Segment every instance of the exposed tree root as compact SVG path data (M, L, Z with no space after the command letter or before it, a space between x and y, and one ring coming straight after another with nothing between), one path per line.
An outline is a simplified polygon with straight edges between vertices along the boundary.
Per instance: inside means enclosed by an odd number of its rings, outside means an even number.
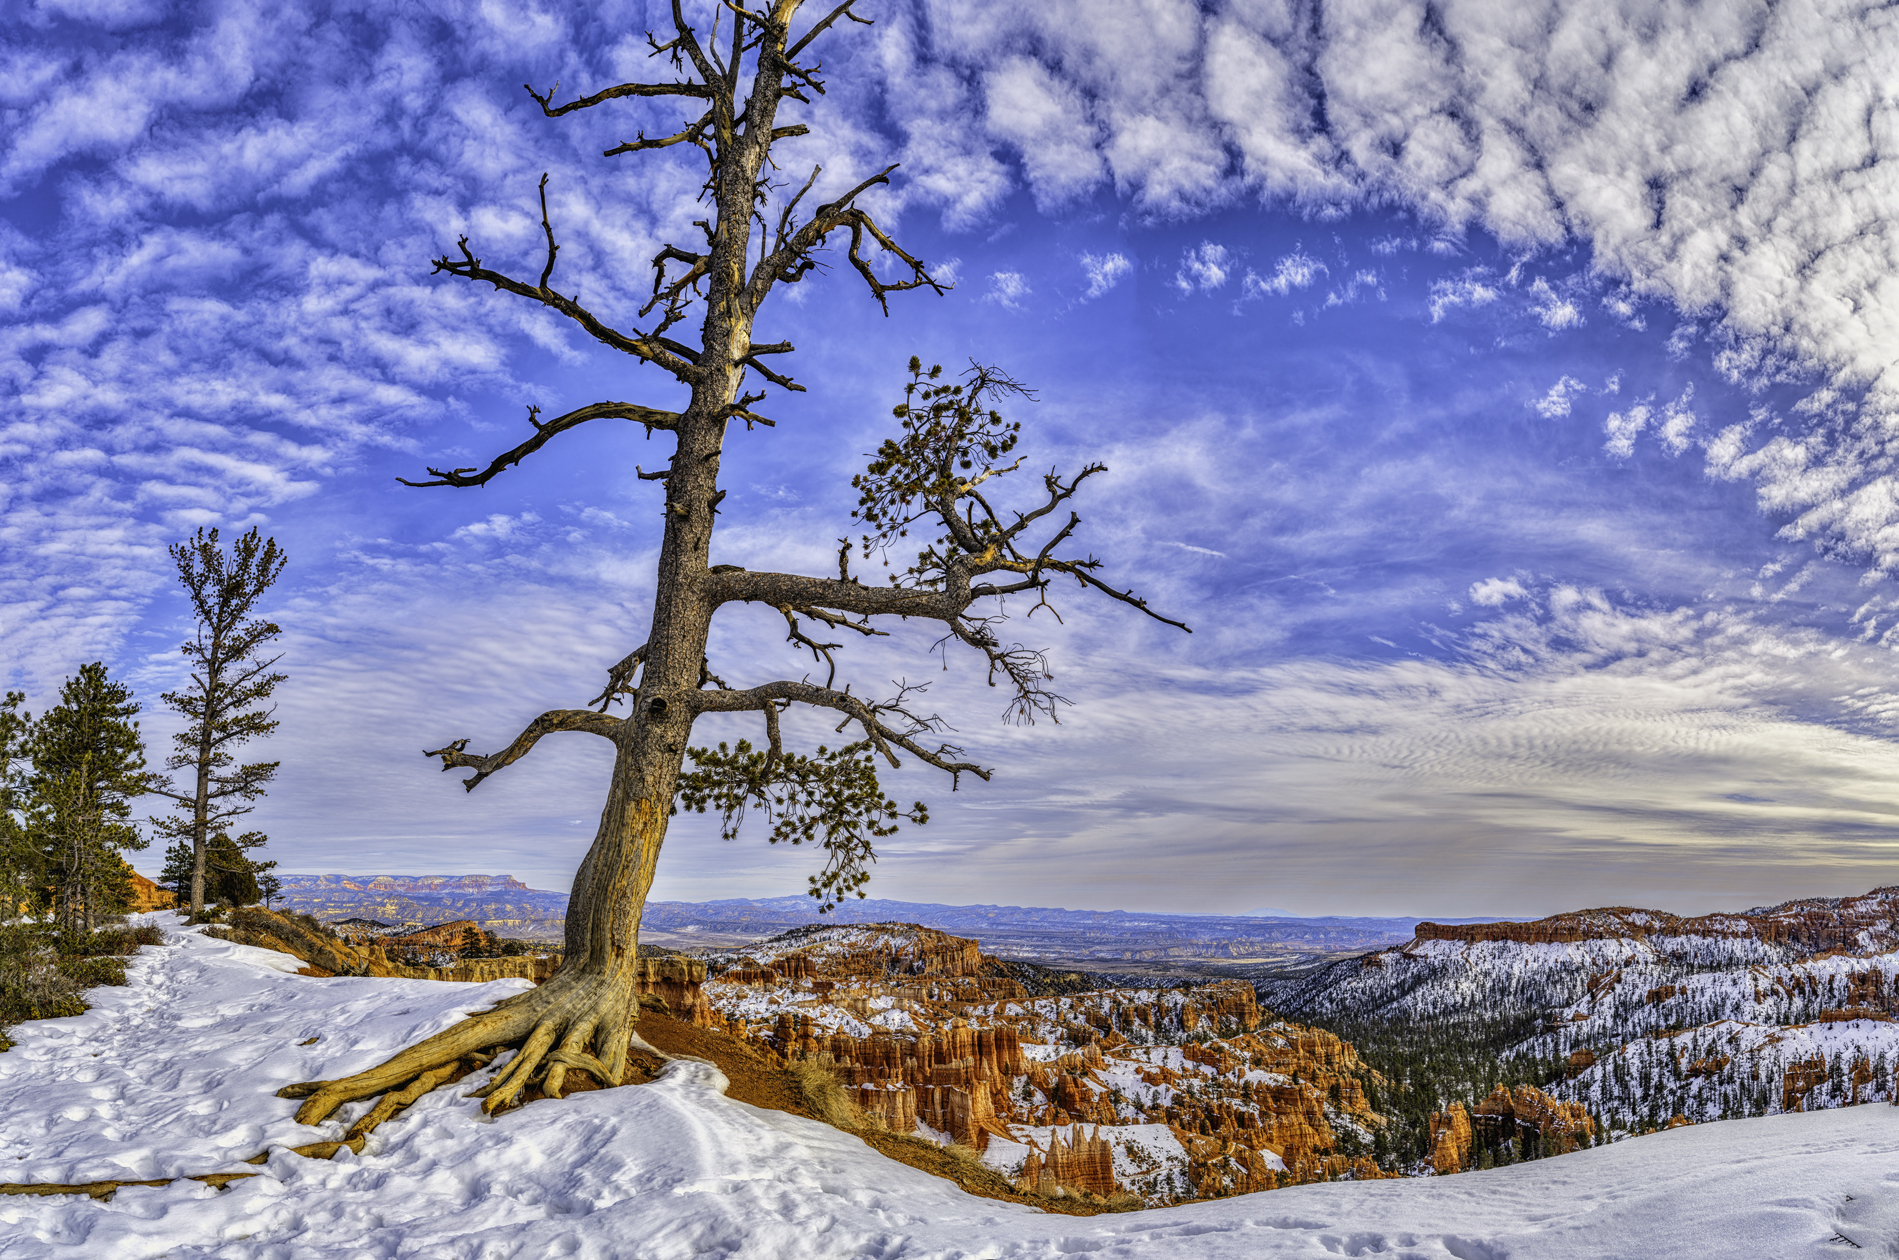
M277 1091L280 1097L307 1099L295 1116L299 1124L317 1125L346 1103L381 1095L377 1104L350 1128L349 1137L365 1135L379 1123L457 1074L466 1060L484 1066L509 1048L519 1047L491 1081L468 1096L483 1098L482 1110L491 1116L514 1104L532 1084L546 1097L561 1098L572 1072L586 1072L601 1088L620 1084L627 1073L629 1050L636 1049L663 1059L669 1058L637 1037L631 1025L638 1008L629 1000L631 983L603 984L598 977L562 973L537 989L515 996L403 1051L373 1068L336 1080L295 1083Z
M83 1194L100 1201L108 1200L119 1188L141 1186L160 1187L172 1184L173 1178L155 1180L105 1181L63 1184L0 1183L0 1194L38 1196ZM192 1176L184 1179L198 1181L221 1189L230 1182L260 1175L255 1173L222 1173Z
M81 1194L103 1201L109 1199L116 1190L127 1187L164 1187L178 1180L193 1180L221 1190L232 1182L262 1175L258 1173L231 1172L193 1175L183 1177L146 1180L110 1180L82 1183L0 1183L0 1194L35 1196ZM343 1148L359 1154L365 1140L353 1135L344 1141L328 1141L287 1148L292 1154L315 1159L327 1159ZM262 1164L268 1161L269 1150L243 1161L250 1164Z

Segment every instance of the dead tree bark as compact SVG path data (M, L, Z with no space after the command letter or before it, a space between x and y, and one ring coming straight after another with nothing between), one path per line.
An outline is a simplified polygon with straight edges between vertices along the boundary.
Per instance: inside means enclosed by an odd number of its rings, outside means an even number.
M315 1124L347 1101L410 1088L465 1054L520 1047L485 1089L485 1110L502 1110L532 1082L558 1097L569 1073L583 1070L609 1086L623 1079L638 1017L634 972L640 919L674 804L721 811L732 831L749 803L775 820L773 839L822 844L831 859L812 891L828 900L861 887L874 840L924 809L901 810L877 785L874 757L896 766L903 751L954 776L991 773L930 736L941 724L915 707L916 688L879 703L834 687L836 645L812 636L819 628L880 635L873 618L925 619L986 657L993 681L1009 685L1018 717L1054 712L1040 653L997 639L1003 599L1023 594L1045 604L1047 585L1062 576L1144 608L1094 577L1095 560L1060 555L1079 519L1046 528L1096 466L1067 481L1047 474L1040 503L1007 521L978 488L1021 464L1003 465L1015 432L990 405L1021 387L989 370L952 384L913 361L903 429L860 479L863 554L875 554L922 520L944 532L885 588L850 577L848 545L840 551L837 578L750 572L709 564L722 451L731 423L774 424L754 409L767 395L744 390L748 373L781 391L804 388L765 361L794 347L753 340L754 318L775 287L803 280L833 237L848 235L845 257L886 311L890 292L943 287L855 202L890 177L891 166L799 217L820 171L782 199L769 178L772 146L807 130L778 122L780 106L825 90L808 48L840 21L866 22L846 0L794 38L800 0L772 0L760 8L724 0L709 33L695 29L674 0L672 39L648 43L675 76L666 82L623 84L562 104L529 89L549 119L625 97L680 97L699 113L674 134L622 143L607 156L690 144L707 162L702 247L668 245L657 254L648 328L617 329L552 285L559 245L540 188L546 255L537 281L520 280L486 265L463 240L435 269L535 301L573 320L597 341L665 371L691 391L680 413L621 402L597 402L545 422L530 408L531 437L484 468L433 469L413 486L480 486L579 424L611 417L672 435L676 447L668 469L643 476L664 486L664 528L648 639L614 667L591 708L548 711L499 753L470 754L465 738L429 753L447 768L472 768L468 789L525 755L543 735L579 730L611 740L616 752L597 835L573 882L563 968L548 981L350 1078L288 1086L283 1095L307 1099L297 1118ZM706 655L710 622L723 604L764 603L786 617L789 641L832 666L826 685L786 680L733 690L711 672ZM855 743L805 756L783 750L777 715L792 703L830 710L856 731ZM701 713L748 711L762 715L766 748L690 749L696 769L684 771L693 724ZM696 306L702 311L696 347L671 335ZM899 278L882 280L865 248L885 251ZM626 718L606 711L626 700Z

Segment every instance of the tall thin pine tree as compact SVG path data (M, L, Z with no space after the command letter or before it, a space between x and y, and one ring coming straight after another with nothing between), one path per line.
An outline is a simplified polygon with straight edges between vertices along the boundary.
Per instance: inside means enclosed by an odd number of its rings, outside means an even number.
M286 676L272 671L280 656L262 657L263 650L282 632L277 624L252 616L258 599L275 583L287 559L274 540L261 538L255 527L235 541L227 558L215 528L201 529L190 540L169 549L197 618L196 633L180 648L193 665L189 687L163 694L163 701L187 720L187 727L174 736L175 751L166 759L166 770L188 772L182 792L170 783L155 789L172 800L182 815L155 821L161 835L189 843L193 854L188 904L193 915L203 911L206 891L206 857L212 837L249 812L278 772L279 761L237 764L233 750L247 741L269 735L278 724L265 704ZM265 843L263 832L247 832L238 843L246 849Z

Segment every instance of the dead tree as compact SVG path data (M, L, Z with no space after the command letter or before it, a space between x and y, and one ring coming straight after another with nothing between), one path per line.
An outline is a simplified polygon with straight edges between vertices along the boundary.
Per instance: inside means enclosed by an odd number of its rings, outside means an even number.
M287 1087L285 1096L307 1098L297 1118L313 1124L347 1101L387 1093L374 1118L443 1079L461 1056L519 1047L484 1090L486 1111L502 1110L533 1082L556 1098L576 1070L610 1086L624 1079L639 1012L633 972L641 914L674 806L720 811L731 834L749 804L771 817L774 839L821 844L830 859L811 890L826 901L861 888L874 841L923 809L902 810L879 787L875 759L897 766L906 754L953 777L991 773L936 737L941 725L910 687L881 702L836 680L837 636L878 634L898 620L935 625L945 646L973 649L1021 719L1054 712L1043 655L999 636L1007 599L1045 604L1052 583L1069 580L1145 610L1145 603L1100 581L1094 560L1068 552L1079 518L1065 507L1101 466L1044 476L1034 502L1015 512L994 497L998 478L1019 468L1018 429L995 405L1022 387L993 369L950 380L915 361L895 435L858 478L861 556L885 556L902 537L922 539L915 563L893 562L888 583L865 583L850 572L851 545L840 545L835 576L746 571L708 560L719 504L720 455L733 424L773 425L757 408L768 391L803 389L777 365L793 346L753 340L754 318L775 287L804 280L836 246L885 311L891 292L944 288L856 202L890 177L890 167L813 207L817 168L784 198L771 181L773 146L808 129L779 121L780 108L825 90L811 47L840 21L864 22L847 0L794 36L799 0L772 0L766 8L722 0L710 30L695 29L674 0L672 38L648 41L670 79L618 85L565 103L528 88L549 119L628 97L681 97L694 115L672 134L623 142L606 156L689 145L705 160L703 240L659 250L643 327L618 327L554 286L558 244L540 187L545 256L537 279L520 279L488 265L463 242L436 270L535 301L572 320L599 342L663 371L691 390L681 412L622 402L594 402L547 421L530 409L533 435L483 468L434 468L413 486L479 487L578 425L615 418L674 439L670 465L644 477L662 488L664 525L648 638L612 667L589 707L547 711L498 752L471 754L466 738L429 753L447 769L468 768L467 790L513 763L552 732L584 732L612 742L615 766L596 837L575 878L567 918L565 963L550 980L354 1076ZM790 643L820 663L823 682L810 676L734 688L716 676L706 656L709 627L720 608L749 602L782 614ZM807 755L784 749L778 717L792 705L828 711L850 742ZM684 769L695 720L704 714L758 713L764 744L691 750L695 768ZM697 345L678 335L697 309Z

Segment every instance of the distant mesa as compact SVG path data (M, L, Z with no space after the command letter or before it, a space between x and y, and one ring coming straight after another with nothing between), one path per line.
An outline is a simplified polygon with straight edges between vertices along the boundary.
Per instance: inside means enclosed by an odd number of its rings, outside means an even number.
M282 876L282 907L291 914L306 914L339 926L350 920L363 920L387 926L360 931L388 931L396 924L408 929L465 921L477 923L482 931L513 939L549 940L563 937L567 894L535 889L507 874L423 874L417 875L289 874Z
M131 877L132 889L127 908L134 912L144 912L169 908L176 902L176 896L172 891L161 886L133 870Z
M1447 1110L1433 1121L1433 1157L1441 1169L1470 1166L1469 1133L1509 1136L1531 1118L1546 1152L1583 1133L1576 1115L1553 1104L1575 1104L1632 1130L1899 1098L1899 885L1855 896L1799 899L1740 912L1690 917L1628 906L1580 910L1528 922L1419 925L1412 941L1295 974L1263 977L1255 983L1262 1001L1287 1018L1368 1025L1461 1027L1502 1059L1562 1064L1561 1078L1542 1082L1543 1094L1491 1098L1466 1118Z
M528 886L508 875L392 875L289 874L280 876L284 893L326 890L342 890L401 894L438 893L533 892Z
M1338 916L1296 917L1271 908L1244 914L1190 914L989 905L957 906L874 898L846 903L822 918L806 895L775 898L646 903L641 940L677 948L725 948L801 926L899 921L976 937L988 952L1008 957L1037 959L1101 973L1149 976L1254 975L1287 967L1308 967L1411 940L1418 919ZM432 926L465 918L502 937L532 940L561 939L568 899L565 893L534 889L506 874L330 874L284 875L283 907L333 923L354 917L410 926Z
M1416 941L1501 942L1569 944L1593 941L1706 938L1753 941L1789 947L1798 957L1836 949L1859 954L1899 948L1899 885L1852 897L1802 899L1736 913L1719 913L1689 918L1662 911L1625 907L1611 907L1565 913L1533 921L1447 924L1419 922L1415 935Z

